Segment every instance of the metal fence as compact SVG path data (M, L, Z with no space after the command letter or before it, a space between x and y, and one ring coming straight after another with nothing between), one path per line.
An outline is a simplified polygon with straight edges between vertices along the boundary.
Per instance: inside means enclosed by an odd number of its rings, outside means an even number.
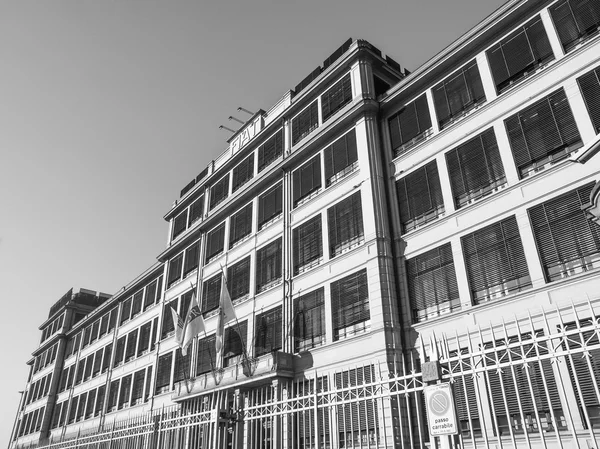
M396 364L353 367L339 372L306 373L303 379L279 379L262 386L217 391L189 400L174 408L107 425L97 432L39 446L49 448L123 449L144 448L170 449L197 448L300 448L319 449L332 448L435 447L428 433L420 360L439 359L442 380L452 383L460 432L447 443L456 448L476 447L515 448L600 448L600 321L592 301L562 310L545 311L498 325L474 328L455 335L426 335L418 340L418 352L404 354Z

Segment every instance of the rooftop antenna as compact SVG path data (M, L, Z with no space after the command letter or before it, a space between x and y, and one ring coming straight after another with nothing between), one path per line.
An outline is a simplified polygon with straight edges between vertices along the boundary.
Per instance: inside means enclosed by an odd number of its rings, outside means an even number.
M238 107L237 110L237 111L241 111L246 113L250 115L254 115L254 113L242 107Z
M220 125L219 128L220 130L224 130L223 129L228 131L232 133L235 133L236 131L232 129L222 125Z
M243 125L244 123L243 121L235 117L231 116L229 116L228 119L229 120L231 121L232 120L236 121L241 124Z

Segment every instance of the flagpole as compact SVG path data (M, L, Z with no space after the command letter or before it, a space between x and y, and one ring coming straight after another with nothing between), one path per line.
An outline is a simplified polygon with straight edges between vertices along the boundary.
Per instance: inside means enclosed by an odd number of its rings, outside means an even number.
M234 312L234 316L238 333L241 339L242 339L242 343L243 355L246 362L248 362L249 358L248 356L246 347L245 340L247 340L247 334L245 339L243 336L240 328L239 321L236 314ZM227 277L225 273L222 265L220 265L221 270L225 281L224 284L227 289ZM232 302L232 306L233 306L233 302L231 301Z

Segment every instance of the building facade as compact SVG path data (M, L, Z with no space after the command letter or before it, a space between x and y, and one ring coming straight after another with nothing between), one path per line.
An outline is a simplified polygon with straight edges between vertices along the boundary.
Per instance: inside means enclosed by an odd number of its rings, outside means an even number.
M525 1L510 1L412 74L364 40L349 40L267 111L258 111L229 139L229 148L183 189L181 195L164 217L169 224L169 242L155 264L113 296L70 314L75 300L59 301L46 321L17 417L10 447L54 445L62 447L111 447L116 430L138 429L128 447L421 447L429 441L422 392L421 362L441 360L441 378L452 381L460 433L452 442L462 445L523 444L544 447L566 444L598 444L600 421L600 322L600 234L599 217L600 145L600 3L589 0ZM207 326L185 355L176 347L171 308L183 316L197 297ZM237 318L225 327L223 367L217 370L216 331L221 290L227 287ZM160 433L177 419L177 433Z

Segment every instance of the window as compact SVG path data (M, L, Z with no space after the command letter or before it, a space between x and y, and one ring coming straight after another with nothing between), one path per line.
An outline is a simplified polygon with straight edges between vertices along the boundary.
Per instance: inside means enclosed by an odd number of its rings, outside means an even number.
M154 304L156 296L157 290L157 280L155 280L146 287L146 291L144 301L144 310L146 310L151 306Z
M116 409L118 397L119 384L120 380L113 380L110 384L108 401L107 408L107 412L110 412Z
M202 218L204 206L204 194L192 203L189 209L189 215L188 226L190 226L194 223Z
M124 323L130 319L132 302L132 298L130 297L122 303L121 310L121 314L120 325L124 324Z
M183 252L169 261L168 274L168 281L167 286L169 287L181 279L183 258Z
M186 276L198 267L199 262L200 246L200 241L198 241L186 249L185 254L185 262L183 275Z
M178 305L178 299L175 299L164 305L163 310L162 323L161 336L161 340L166 338L174 332L175 328L175 323L174 325L171 309L177 311Z
M101 369L103 352L103 349L99 349L99 350L95 352L93 365L92 376L94 377L100 373Z
M367 270L364 269L331 283L331 298L333 325L333 336L335 341L366 331L370 325L369 297L367 279Z
M152 331L150 341L150 351L153 351L155 348L157 338L158 328L158 317L156 317L152 322Z
M91 325L85 328L84 333L83 342L83 346L84 348L90 344L91 338Z
M179 306L180 306L179 315L184 319L187 315L190 305L192 297L194 293L195 289L193 289L188 291L181 296Z
M310 105L292 119L292 145L294 145L305 137L318 127L318 110L317 99Z
M213 210L216 206L226 199L229 193L229 174L228 174L211 186L210 191L210 195L209 210Z
M493 127L479 135L469 140L446 154L446 158L455 205L457 209L467 205L476 200L489 195L501 186L506 185L506 179Z
M139 314L141 312L143 299L143 289L139 291L133 296L132 305L131 316L132 318Z
M444 213L444 201L442 197L442 190L436 161L431 161L430 163L418 169L396 182L396 190L398 194L398 200L400 208L400 220L403 232L409 232L435 219Z
M233 169L232 176L232 192L235 192L247 182L254 177L254 152L245 159Z
M358 245L364 241L364 236L362 215L361 194L359 191L336 204L328 209L328 225L330 258L332 258L343 253Z
M94 355L92 354L86 358L86 362L84 374L84 380L87 380L91 378L92 371L93 367L93 359Z
M152 370L153 370L152 366L147 367L146 378L144 393L144 401L148 400L150 396L150 392L152 377Z
M353 129L324 150L324 159L326 186L329 186L356 170L358 166L357 144L356 137L356 131Z
M432 91L436 113L440 129L442 129L467 112L486 100L476 60L471 62L434 87Z
M219 306L220 297L222 280L222 274L219 272L218 274L208 280L204 281L203 286L203 295L202 313L209 312L218 308Z
M125 350L126 336L122 336L117 340L116 347L115 358L113 363L113 367L119 366L123 361Z
M173 240L183 233L186 229L187 221L187 209L181 213L174 219L173 224L172 238Z
M229 246L231 249L234 245L245 237L251 234L252 230L252 203L249 203L239 211L231 216L230 221L230 227Z
M282 155L283 151L283 129L280 129L262 145L258 147L258 172L262 171L263 169L276 159Z
M228 289L232 300L243 298L248 296L249 292L250 276L250 256L249 256L232 266L228 267L227 278Z
M563 47L566 52L574 48L581 42L588 38L597 34L600 23L600 2L597 0L567 0L558 2L549 8L553 20Z
M207 235L206 262L210 261L214 257L222 252L224 248L225 226L225 222L224 222L216 228L209 232Z
M91 418L93 414L94 404L96 397L96 389L89 391L88 394L87 402L85 410L85 419Z
M138 330L139 329L134 330L128 334L125 355L125 362L126 362L134 358L137 344Z
M519 28L492 47L486 52L495 84L498 93L502 93L516 82L535 72L538 67L554 59L553 53L540 16L537 16L525 25Z
M321 96L321 104L322 118L323 122L327 121L332 115L352 100L352 86L350 73L347 73L341 80L336 83Z
M190 379L190 359L191 353L188 353L184 356L182 353L180 348L177 348L175 352L176 356L175 358L174 379L174 383L179 382L185 379Z
M118 407L120 409L125 407L129 405L130 396L131 392L131 387L132 375L127 375L121 379L121 383L119 396Z
M104 406L104 402L106 390L106 386L102 384L97 390L97 395L94 412L94 415L97 416L100 414Z
M145 368L134 373L133 378L132 390L131 399L131 404L135 405L143 401L142 399L144 387Z
M282 184L280 183L259 196L258 201L258 228L261 229L266 224L272 221L280 216L282 212Z
M85 411L85 406L87 397L87 393L84 393L79 396L78 406L77 407L76 420L79 421L83 419Z
M111 343L104 348L102 361L102 365L101 372L103 373L107 371L109 367L112 354L112 347L113 347L112 343Z
M321 187L321 171L320 156L318 155L293 172L293 203L295 207L301 204L305 199L309 199L317 193Z
M323 345L325 342L325 320L324 297L324 287L303 295L297 298L294 302L294 351L299 352Z
M110 313L108 329L109 332L115 328L117 320L118 308L114 308Z
M461 238L469 284L473 301L477 304L529 288L532 284L515 216L511 216Z
M156 381L155 394L160 394L169 391L170 388L171 370L173 355L172 351L168 353L160 356L157 363Z
M223 367L231 366L237 363L241 360L241 356L246 352L247 328L247 320L235 325L229 327L225 329L223 356Z
M407 260L408 285L411 308L414 321L419 322L460 308L460 301L452 253L451 244L448 243Z
M562 88L505 120L505 124L515 162L522 178L529 176L533 172L543 169L545 165L562 159L581 146L582 142L571 110L564 90Z
M76 367L77 366L73 365L70 368L69 372L69 376L67 380L67 384L66 386L67 388L71 388L73 385Z
M92 342L96 341L98 337L99 323L100 320L97 320L93 323L91 333L91 337L90 341Z
M138 357L145 353L149 348L150 343L151 325L151 321L141 326L140 331L139 342L137 352Z
M586 104L589 115L597 135L600 131L600 67L585 74L577 79L582 95Z
M588 202L594 182L584 186L529 209L529 214L538 250L547 281L550 282L592 269L600 266L600 227L587 217L581 207Z
M196 370L196 374L199 375L211 372L214 368L214 364L216 359L216 335L211 335L213 336L203 338L198 340L198 352Z
M427 102L426 95L422 95L407 105L389 119L389 126L392 148L396 156L404 153L412 146L427 136L430 129L432 127L431 118Z
M294 275L299 274L317 265L321 262L323 254L322 241L321 215L317 215L293 230Z
M262 292L279 283L282 277L282 239L280 238L267 245L257 251L256 264L256 293Z
M255 327L257 333L255 338L254 353L256 357L266 354L270 352L280 350L282 347L282 314L281 307L276 308L263 313L256 316Z
M82 381L84 375L85 359L80 359L77 365L77 372L75 378L75 385L79 385Z

